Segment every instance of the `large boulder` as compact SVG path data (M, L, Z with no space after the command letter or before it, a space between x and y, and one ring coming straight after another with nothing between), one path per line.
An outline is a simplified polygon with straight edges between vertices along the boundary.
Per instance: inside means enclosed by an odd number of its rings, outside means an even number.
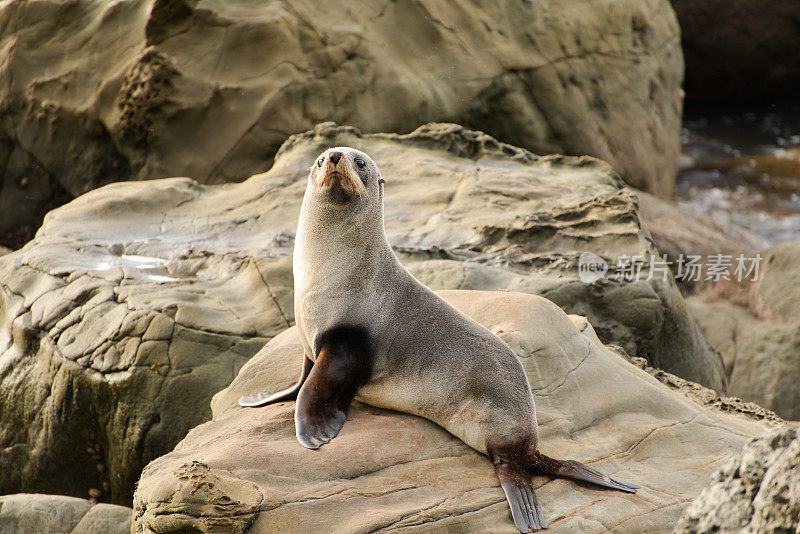
M36 228L47 210L90 189L116 180L190 176L202 183L236 182L265 169L286 137L329 119L370 131L407 132L428 121L452 121L483 129L509 142L543 153L589 154L607 160L629 182L664 197L671 192L679 149L682 61L677 21L668 0L606 0L588 3L580 0L461 2L457 6L428 1L400 2L381 0L364 9L346 9L334 0L138 0L114 2L44 0L34 3L17 0L0 4L0 167L2 174L0 209L0 242L15 246L28 235L19 229Z
M686 66L686 90L688 101L773 99L777 97L795 98L800 78L800 36L800 4L794 0L763 0L756 2L749 0L671 0L679 20Z
M131 532L132 509L125 507L108 504L97 504L85 499L59 495L27 494L0 495L0 532L9 534L42 533L87 534L127 534Z
M730 291L705 293L689 298L689 306L701 329L709 341L722 355L726 370L730 377L728 393L758 403L787 419L800 420L800 285L797 274L800 270L800 241L778 244L761 253L762 259L756 281L749 286L745 295Z
M175 450L146 466L134 498L134 532L140 534L194 532L368 532L398 529L419 532L515 532L508 507L489 460L428 420L355 402L340 435L317 451L306 450L295 439L292 401L255 409L240 408L235 402L240 395L286 387L296 381L304 353L295 327L275 338L241 370L235 381L212 400L213 420L192 430ZM710 474L750 438L767 430L766 423L704 406L669 388L600 343L589 323L583 317L569 316L543 297L511 292L443 291L441 296L504 339L519 357L534 392L543 453L559 457L578 459L608 473L643 486L636 495L602 489L585 484L534 477L534 485L553 532L591 532L614 525L614 532L665 532L673 527L687 502L699 494Z
M741 454L730 459L714 476L714 480L686 510L675 530L675 534L703 534L735 532L749 532L763 534L788 534L800 532L800 434L796 429L785 428L751 441L745 446Z
M244 362L293 321L292 305L291 250L308 167L327 146L348 145L363 148L374 157L386 176L386 223L388 238L412 273L434 288L510 289L544 295L571 312L588 315L602 338L648 359L650 363L721 391L725 387L721 361L699 334L668 271L650 277L646 264L638 277L616 276L618 258L657 254L637 214L636 198L606 164L592 158L540 157L455 125L430 124L408 135L381 134L363 135L354 129L327 124L287 140L270 171L239 184L204 186L187 178L113 184L93 191L48 214L33 243L0 259L0 493L34 491L85 496L90 488L111 488L101 498L129 504L135 482L145 463L171 450L187 431L210 418L210 396L228 385ZM583 253L609 265L610 273L590 284L582 282L577 268Z

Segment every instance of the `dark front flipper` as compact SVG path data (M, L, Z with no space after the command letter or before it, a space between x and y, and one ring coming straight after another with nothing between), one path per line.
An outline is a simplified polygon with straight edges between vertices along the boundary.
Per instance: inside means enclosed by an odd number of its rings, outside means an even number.
M548 525L532 487L529 476L522 467L516 467L508 463L495 463L495 470L511 510L512 517L516 527L525 534L530 530L537 531L541 529L546 529Z
M238 401L239 405L245 407L259 407L278 402L290 400L294 400L308 376L314 364L306 355L305 355L300 378L296 384L284 390L275 393L261 392L251 395L241 397Z
M551 475L579 480L592 483L601 486L619 490L631 493L635 493L639 486L631 483L625 482L597 471L579 462L572 460L558 460L545 456L537 451L532 455L529 468L533 473L538 474Z
M370 378L373 358L366 333L362 328L340 327L329 331L321 335L316 345L319 350L314 367L299 392L295 412L296 435L299 442L307 448L316 449L333 439L340 431L345 421L351 403L359 388Z

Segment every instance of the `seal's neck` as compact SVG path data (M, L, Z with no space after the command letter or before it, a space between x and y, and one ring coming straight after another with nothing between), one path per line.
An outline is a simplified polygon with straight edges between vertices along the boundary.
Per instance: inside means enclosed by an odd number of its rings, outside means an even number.
M379 266L395 258L385 236L382 203L382 195L376 208L366 212L352 214L341 208L320 203L307 193L303 201L296 236L293 263L295 285L320 284L326 286L346 284L350 289L372 278Z

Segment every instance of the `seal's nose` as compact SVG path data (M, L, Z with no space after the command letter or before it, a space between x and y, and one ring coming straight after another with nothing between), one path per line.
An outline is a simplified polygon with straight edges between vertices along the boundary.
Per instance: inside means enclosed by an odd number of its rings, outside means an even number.
M342 153L337 151L336 151L329 153L329 158L331 162L335 165L338 164L339 160L341 159Z

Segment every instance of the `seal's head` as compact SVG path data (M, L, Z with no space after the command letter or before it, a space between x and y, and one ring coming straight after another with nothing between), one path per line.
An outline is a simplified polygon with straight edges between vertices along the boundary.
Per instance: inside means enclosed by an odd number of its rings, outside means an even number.
M338 208L369 211L380 204L382 179L379 169L369 156L358 150L347 147L335 147L327 150L320 155L310 169L308 192L312 194L316 201Z

